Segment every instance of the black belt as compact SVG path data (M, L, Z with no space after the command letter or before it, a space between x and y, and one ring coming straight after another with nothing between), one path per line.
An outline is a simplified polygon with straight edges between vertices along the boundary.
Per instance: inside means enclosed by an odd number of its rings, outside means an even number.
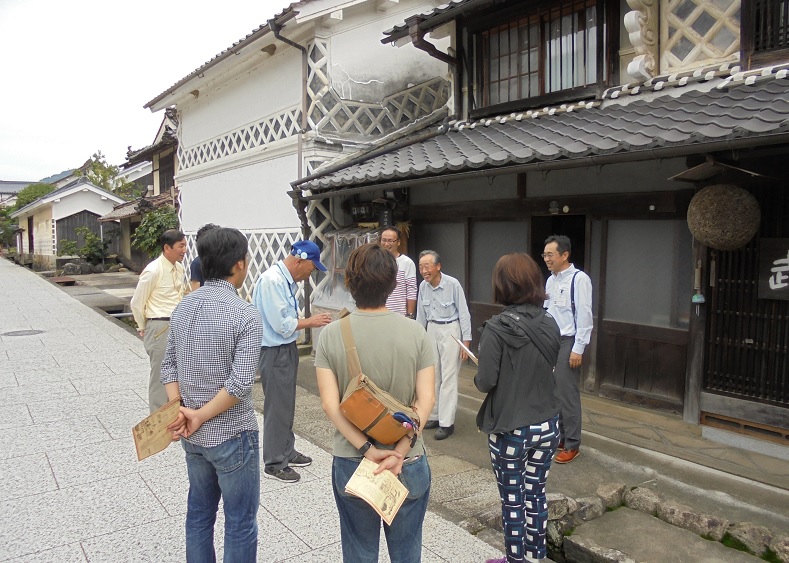
M428 321L428 322L440 325L445 325L457 322L458 319L454 319L456 320L440 321L436 320L432 320Z
M165 321L169 322L170 321L170 317L160 317L156 318L152 318L146 319L149 321Z

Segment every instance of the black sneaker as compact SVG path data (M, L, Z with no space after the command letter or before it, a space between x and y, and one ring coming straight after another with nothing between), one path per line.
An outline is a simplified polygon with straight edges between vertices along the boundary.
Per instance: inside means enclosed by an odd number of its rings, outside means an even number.
M296 451L294 457L287 463L291 467L305 467L311 465L313 459Z
M454 433L454 425L450 425L449 427L440 427L436 432L434 436L435 440L443 440L447 438Z
M300 475L294 470L289 467L277 470L277 469L266 467L264 470L264 476L268 478L275 479L287 483L294 483L300 481Z
M430 420L425 424L426 425L422 428L426 430L437 428L439 427L439 421L437 420Z

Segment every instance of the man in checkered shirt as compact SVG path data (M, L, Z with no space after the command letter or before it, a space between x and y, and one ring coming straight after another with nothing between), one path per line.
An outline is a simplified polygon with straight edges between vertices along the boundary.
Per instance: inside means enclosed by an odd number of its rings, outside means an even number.
M190 561L214 561L213 531L219 500L223 499L225 518L224 561L251 562L256 560L258 533L256 518L259 502L260 463L258 426L252 400L252 389L259 359L262 328L260 316L256 308L239 297L236 290L242 286L248 270L247 240L239 230L227 228L217 228L205 234L198 242L198 252L206 281L204 286L185 297L172 313L168 343L160 376L170 400L180 395L182 403L178 419L169 427L175 439L179 437L186 454L186 463L190 482L186 521L186 558Z

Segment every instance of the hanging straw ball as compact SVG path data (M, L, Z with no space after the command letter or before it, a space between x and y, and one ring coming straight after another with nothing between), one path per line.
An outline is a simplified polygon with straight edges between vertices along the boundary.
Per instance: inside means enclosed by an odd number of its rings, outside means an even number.
M688 227L695 238L710 248L721 250L732 250L742 247L750 241L759 229L760 221L760 209L756 198L746 190L734 185L718 184L703 188L693 197L689 205L687 216Z

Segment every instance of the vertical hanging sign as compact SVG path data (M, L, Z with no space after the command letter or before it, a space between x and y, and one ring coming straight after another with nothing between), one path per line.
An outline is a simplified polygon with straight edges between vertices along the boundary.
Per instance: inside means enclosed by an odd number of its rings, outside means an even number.
M789 300L789 239L761 239L760 244L758 299Z

